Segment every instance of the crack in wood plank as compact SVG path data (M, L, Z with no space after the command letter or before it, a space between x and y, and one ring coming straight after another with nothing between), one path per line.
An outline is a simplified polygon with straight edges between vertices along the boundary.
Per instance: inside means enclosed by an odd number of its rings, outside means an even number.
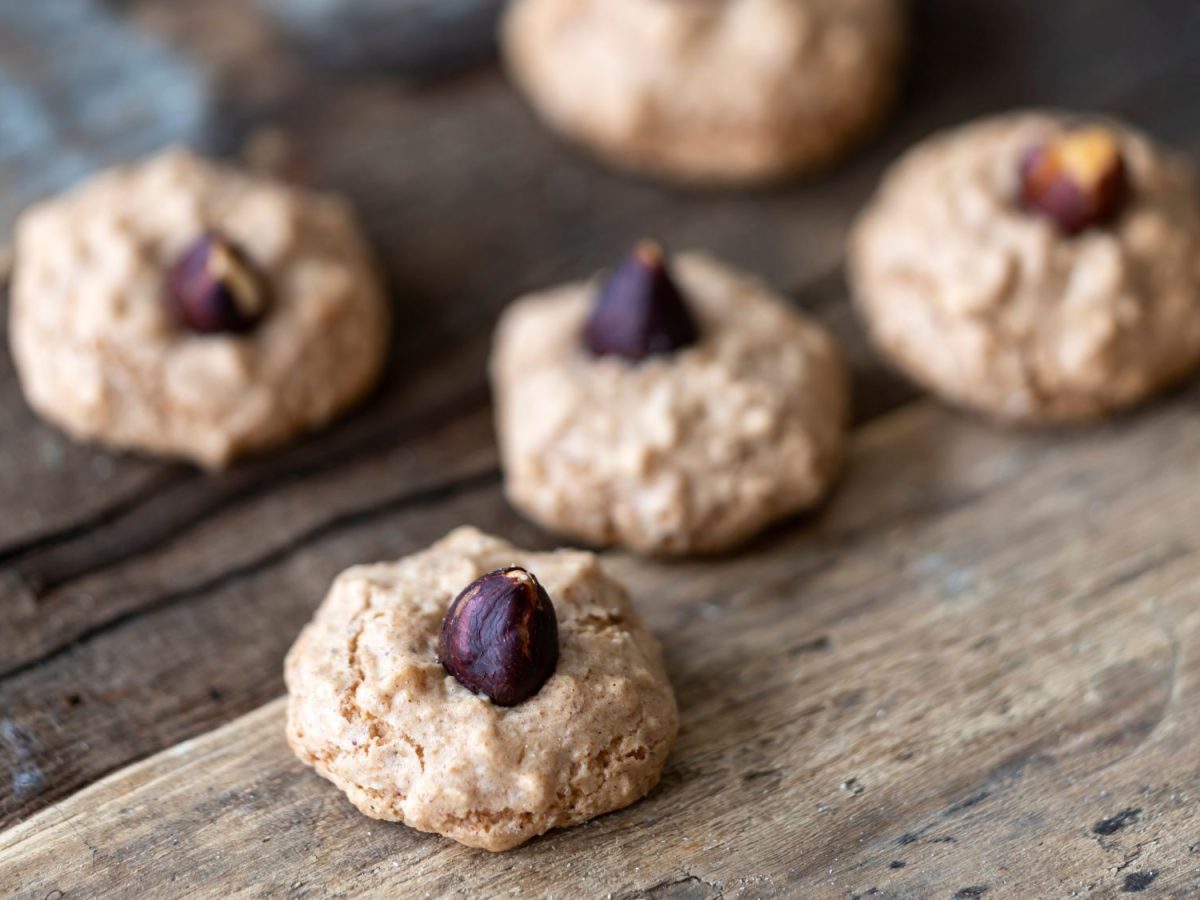
M382 516L393 514L406 509L439 503L468 492L496 486L501 476L497 469L489 469L380 501L367 507L333 517L310 528L297 537L242 565L224 572L205 582L156 596L135 608L87 629L41 656L0 671L0 680L16 677L32 670L72 649L120 628L131 620L225 587L241 579L251 577L287 559L308 546L344 528L360 526Z
M118 508L115 515L107 515L102 524L112 527L118 520L131 517L156 501L167 507L170 523L154 522L148 533L134 538L121 534L116 548L97 557L55 566L53 555L48 562L40 562L26 550L16 562L26 579L38 587L39 593L46 593L85 575L129 559L179 537L196 526L234 506L246 503L313 475L332 472L349 463L420 434L438 428L486 404L487 390L481 382L432 409L422 410L396 422L385 422L370 429L363 437L311 458L302 451L293 458L264 468L256 463L215 476L173 468L165 473L160 489L140 492L133 503ZM201 494L192 504L169 495L169 489L178 487L189 494L195 489ZM95 541L82 527L72 526L68 540L85 538L90 547ZM36 550L51 551L65 541L55 538Z
M172 467L157 473L147 482L137 486L128 492L81 519L63 524L50 531L34 535L0 548L0 565L6 565L37 552L83 537L135 511L148 500L180 481L183 470Z

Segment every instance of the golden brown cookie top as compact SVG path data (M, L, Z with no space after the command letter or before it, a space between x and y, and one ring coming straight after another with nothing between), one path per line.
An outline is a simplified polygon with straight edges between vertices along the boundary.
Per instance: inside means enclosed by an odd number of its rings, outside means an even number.
M677 711L657 642L637 616L624 589L606 574L594 554L577 551L530 553L471 528L460 528L424 551L394 562L351 568L337 578L324 602L287 657L286 676L289 692L288 739L298 756L340 787L363 812L490 850L506 850L550 829L575 824L636 801L656 783L677 729ZM560 653L552 676L531 696L508 708L476 694L445 670L436 653L443 619L455 596L483 574L516 565L536 576L555 607Z
M894 92L904 33L902 7L893 0L523 0L511 3L502 32L505 57L511 74L550 126L588 145L616 165L676 180L718 183L761 181L817 165L832 158L874 122Z

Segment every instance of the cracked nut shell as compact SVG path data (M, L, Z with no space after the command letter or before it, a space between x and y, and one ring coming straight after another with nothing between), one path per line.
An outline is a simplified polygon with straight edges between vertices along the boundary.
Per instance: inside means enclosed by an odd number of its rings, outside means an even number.
M450 606L441 626L438 644L438 658L445 670L471 691L485 696L501 707L515 706L537 693L555 671L559 653L557 617L551 600L534 575L523 568L514 566L483 575L462 591Z
M672 353L692 345L698 340L698 329L684 299L670 274L661 245L651 241L640 242L608 279L600 291L585 328L584 342L589 351L596 356L617 356L632 362L639 362L652 355Z
M191 331L202 334L223 333L239 334L251 331L265 315L268 304L268 290L263 276L239 247L218 234L208 233L199 238L182 253L170 271L168 283L168 299L176 319Z
M1116 214L1127 193L1127 173L1116 136L1109 130L1097 127L1071 131L1032 149L1025 154L1020 166L1021 200L1027 210L1041 214L1052 220L1064 234L1075 235L1109 220Z

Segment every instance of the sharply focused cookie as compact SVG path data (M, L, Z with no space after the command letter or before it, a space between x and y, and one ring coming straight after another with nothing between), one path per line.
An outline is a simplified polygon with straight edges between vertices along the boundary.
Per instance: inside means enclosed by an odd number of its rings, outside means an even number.
M717 184L761 182L832 161L876 122L895 92L903 31L901 4L895 0L514 0L501 31L509 71L549 125L621 167L679 181Z
M701 254L684 254L669 264L658 245L643 242L605 282L571 284L516 301L498 326L491 366L506 492L514 506L550 529L599 545L618 543L647 554L720 552L744 541L774 521L816 504L830 485L841 459L849 403L845 373L833 341L820 326L792 310L765 285Z
M507 850L553 828L571 826L637 801L657 783L678 727L677 708L656 641L637 616L623 587L609 577L593 554L577 551L530 553L471 528L460 528L424 551L394 562L352 568L342 573L287 657L288 741L301 760L342 789L362 812L492 851Z
M1194 370L1200 362L1200 198L1186 162L1121 123L1034 112L993 118L934 138L910 152L893 170L856 226L848 255L857 303L876 345L909 375L952 402L1013 422L1046 423L1091 419L1136 403Z
M368 248L347 206L336 198L311 194L205 161L187 151L173 150L136 164L103 173L75 190L29 209L18 222L10 317L11 344L25 394L33 408L77 438L189 459L208 467L222 467L238 455L271 447L327 422L367 393L381 370L387 344L388 309Z

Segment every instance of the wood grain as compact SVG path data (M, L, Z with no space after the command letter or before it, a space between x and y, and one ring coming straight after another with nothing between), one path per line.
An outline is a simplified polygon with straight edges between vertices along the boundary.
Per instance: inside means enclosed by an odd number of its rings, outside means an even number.
M496 857L358 815L336 790L297 764L283 744L281 702L130 768L0 835L0 891L17 896L107 892L132 884L150 895L495 895L664 896L1106 896L1144 882L1160 897L1200 892L1200 756L1200 613L1193 588L1200 578L1194 510L1200 474L1200 394L1194 391L1147 413L1090 431L1040 436L1005 434L925 403L892 414L860 431L844 490L809 527L780 530L735 559L658 565L614 555L607 564L628 583L663 642L682 710L682 732L662 784L642 804Z

